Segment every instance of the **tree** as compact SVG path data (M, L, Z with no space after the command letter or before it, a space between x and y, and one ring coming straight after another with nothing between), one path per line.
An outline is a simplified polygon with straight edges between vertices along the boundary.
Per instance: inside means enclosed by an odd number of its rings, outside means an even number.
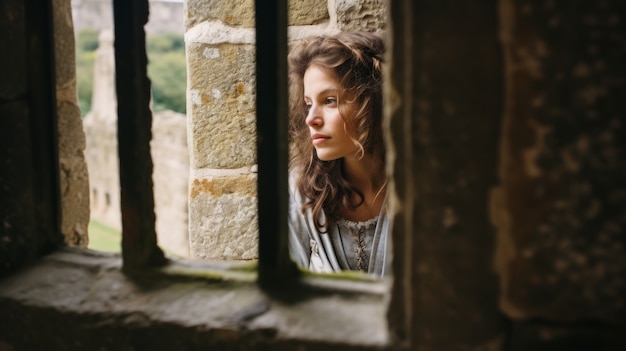
M156 112L164 110L171 110L181 113L186 113L186 66L184 40L182 34L155 34L147 36L146 47L148 58L148 74L152 84L153 100L153 110ZM94 68L99 32L95 30L88 29L77 32L76 47L77 85L79 105L83 116L90 112L94 80Z

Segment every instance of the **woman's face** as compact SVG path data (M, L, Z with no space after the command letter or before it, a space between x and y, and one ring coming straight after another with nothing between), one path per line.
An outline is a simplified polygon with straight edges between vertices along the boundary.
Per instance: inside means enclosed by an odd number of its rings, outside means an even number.
M319 159L325 161L335 160L344 157L354 155L358 149L350 134L340 113L338 102L339 92L341 88L334 76L328 74L325 70L313 65L308 68L305 72L303 80L304 86L304 100L309 110L306 119L306 123L309 128L312 143L316 150ZM352 109L341 108L345 111L351 111Z

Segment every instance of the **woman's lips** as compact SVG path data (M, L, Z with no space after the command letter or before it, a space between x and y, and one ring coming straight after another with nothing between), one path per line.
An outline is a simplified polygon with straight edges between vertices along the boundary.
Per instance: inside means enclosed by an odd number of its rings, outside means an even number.
M324 142L329 139L330 139L330 137L322 134L313 134L311 137L314 145L318 145Z

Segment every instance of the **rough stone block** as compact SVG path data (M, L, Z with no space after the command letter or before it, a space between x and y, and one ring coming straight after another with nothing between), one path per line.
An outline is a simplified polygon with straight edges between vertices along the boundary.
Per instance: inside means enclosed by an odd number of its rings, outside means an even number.
M593 1L577 9L585 16L574 16L567 6L546 6L543 1L508 2L503 12L503 42L507 83L504 122L501 174L502 185L494 211L499 233L498 267L502 272L502 305L506 313L517 318L544 318L557 321L623 319L626 308L626 194L624 156L625 152L623 119L626 109L623 99L626 83L622 78L625 71L626 37L615 35L617 26L624 28L624 18ZM562 38L577 38L573 42Z
M244 3L225 0L192 0L187 2L187 17L185 20L185 25L187 29L197 24L205 21L218 20L229 26L251 28L255 26L254 11L254 1L250 0L242 1ZM288 3L288 21L289 25L308 25L321 23L329 19L327 0L290 0Z
M186 9L185 28L188 29L199 23L212 20L218 20L230 26L243 27L254 27L254 0L237 1L227 0L190 0L186 2Z
M87 229L90 216L89 199L89 184L87 168L82 153L80 157L60 157L59 161L60 171L60 187L62 199L61 203L62 209L62 218L61 229L64 236L66 245L80 247L87 247L88 243L88 234Z
M335 6L337 17L338 27L343 31L379 31L385 29L386 15L386 8L384 0L335 0Z
M58 97L66 95L63 91L70 91L75 93L75 86L73 82L68 85L68 89L57 88L58 134L60 177L62 202L62 230L67 245L74 246L86 247L88 243L87 228L90 218L89 177L84 153L86 141L79 109L76 103L76 94L71 102Z
M159 245L168 252L184 257L189 257L188 224L188 199L189 159L186 138L187 132L185 115L169 111L164 111L154 114L152 128L153 138L151 142L151 153L154 167L153 174L157 237Z
M321 23L329 20L327 0L290 0L288 3L288 25L292 26L301 25L312 25Z
M57 89L57 102L59 137L59 155L70 155L82 158L82 154L86 144L86 141L79 109L76 104L76 100L64 102L58 99L59 93L59 89ZM71 90L75 93L75 88Z
M53 20L55 28L54 33L55 57L56 62L61 64L56 64L56 75L57 85L64 85L70 82L74 82L76 78L75 51L75 41L74 28L72 20L71 0L53 0Z
M234 177L218 177L193 180L190 191L190 224L190 246L192 257L215 260L249 260L258 258L258 233L256 187L256 177L251 174Z
M87 167L83 152L86 146L80 111L77 100L75 58L75 45L71 0L53 0L53 10L55 57L56 90L60 180L62 213L61 218L61 229L67 245L72 246L86 247L88 243L87 228L90 219L89 198L89 183Z
M188 82L188 113L190 117L191 131L190 142L192 168L236 168L250 166L256 163L255 89L255 72L254 47L250 45L237 45L231 44L211 45L189 43L187 49L189 77Z

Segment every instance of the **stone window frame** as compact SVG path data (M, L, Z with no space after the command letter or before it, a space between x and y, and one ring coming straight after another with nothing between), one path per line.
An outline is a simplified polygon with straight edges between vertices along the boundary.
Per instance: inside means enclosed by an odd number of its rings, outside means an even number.
M156 345L160 349L180 349L181 343L191 349L214 346L218 349L254 349L245 345L275 345L277 350L337 350L410 349L410 324L413 317L414 301L411 293L412 271L397 268L410 266L410 257L403 257L405 241L399 241L394 250L398 258L394 263L395 280L337 279L333 276L308 275L296 280L285 260L272 262L272 253L280 250L280 239L271 242L256 274L247 267L234 264L216 265L166 259L156 243L151 182L149 89L147 76L143 26L147 19L148 0L114 0L114 9L116 20L116 48L119 134L120 172L122 193L123 229L122 260L116 255L59 247L62 238L54 222L60 211L60 199L46 193L37 194L48 204L39 206L49 223L38 222L36 227L20 229L41 240L29 243L30 253L38 257L29 266L5 279L0 294L0 305L7 316L20 316L0 334L10 343L41 346L50 342L60 345L82 340L86 346L99 345L98 349L116 349L124 341L130 344L149 335L145 345ZM47 323L40 316L43 310L49 312L50 320L63 320L63 331L58 333L49 328L34 328L41 332L38 338L29 340L29 334L14 332L9 327L19 330L28 322ZM34 92L51 100L35 114L51 125L56 121L54 106L54 89ZM53 139L48 142L38 140L33 143L34 152L45 151L53 165L58 146ZM53 171L40 173L46 180L42 190L54 190L59 182ZM392 1L393 13L401 15L410 2ZM123 330L126 340L113 340L106 331L111 329ZM401 120L411 113L399 104L392 113ZM394 229L394 239L403 239L404 224ZM285 13L271 10L264 2L267 17ZM395 195L397 202L409 199L410 194ZM183 341L170 338L172 331L184 336ZM43 62L52 62L52 55L37 56ZM41 129L51 136L57 131L53 127ZM41 33L53 28L51 24L42 24ZM54 72L46 72L45 79L54 80ZM283 0L274 4L279 8L286 8ZM49 45L55 39L49 38L41 46ZM39 246L47 248L45 257Z
M258 206L259 234L259 257L255 282L265 294L285 303L299 302L337 293L363 300L364 309L385 310L376 321L354 318L353 323L365 335L375 336L357 339L350 335L334 342L397 349L403 349L410 345L411 313L406 307L412 295L408 282L412 281L412 271L403 267L410 267L410 257L405 257L401 248L411 242L403 233L410 229L409 221L394 229L393 240L401 245L395 245L394 254L398 258L393 265L394 274L401 279L375 279L347 274L343 282L327 275L309 273L304 277L289 258L287 246L287 155L288 151L287 142L287 0L278 0L271 3L255 1L256 39L256 110L257 120L258 204L273 203L273 206ZM135 34L143 31L143 24L147 22L148 1L127 2L123 0L114 0L115 39L116 77L116 87L118 99L118 135L122 213L122 244L123 270L131 276L169 265L163 272L167 275L184 276L215 273L215 265L192 265L193 274L184 263L168 261L157 244L154 221L151 174L150 137L145 131L150 129L151 115L149 108L149 84L146 71L145 37ZM242 277L231 273L241 270L242 264L228 263L217 269L229 279L238 280ZM410 4L398 2L391 8L389 16L405 14L402 7ZM396 106L395 117L406 121L407 111L402 110L403 106ZM395 201L413 201L412 194L404 194L404 199L396 194ZM149 165L138 168L137 155L148 161ZM322 339L326 336L312 333L308 337ZM387 326L383 332L374 330L381 325ZM302 294L295 298L284 292ZM127 84L129 80L139 84L134 86ZM132 193L127 189L143 189ZM330 301L321 305L332 306ZM313 319L312 326L320 321ZM346 309L345 315L353 314ZM127 33L135 33L129 38ZM340 307L338 313L343 314Z

